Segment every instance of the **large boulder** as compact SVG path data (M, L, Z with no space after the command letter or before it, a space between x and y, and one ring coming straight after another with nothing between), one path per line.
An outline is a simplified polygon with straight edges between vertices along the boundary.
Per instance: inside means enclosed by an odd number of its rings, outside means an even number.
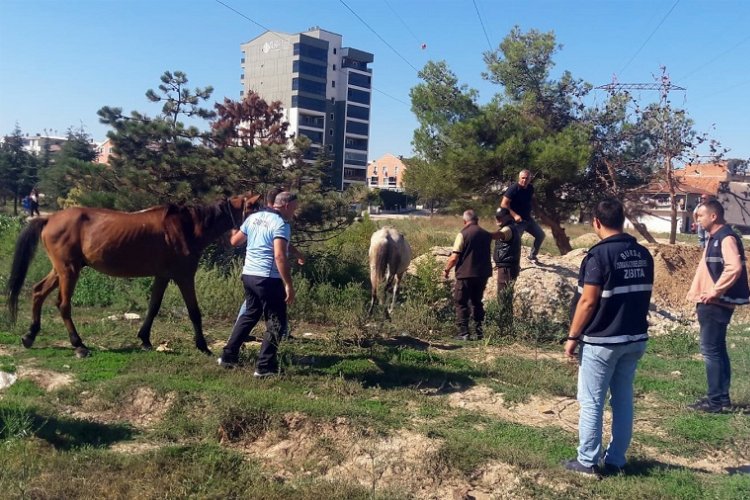
M576 287L579 268L587 250L581 247L563 256L540 255L537 263L528 262L529 247L523 246L522 250L521 271L514 288L514 315L527 319L544 319L560 323L568 323L571 302ZM688 302L686 296L701 255L701 249L694 245L683 244L669 245L660 243L654 245L646 244L655 259L655 281L649 318L652 333L660 333L681 326L695 327L695 305ZM443 268L451 252L451 247L434 247L427 252L413 260L408 272L413 274L418 263L433 257ZM496 299L496 275L489 280L484 297L485 302ZM735 322L750 322L750 307L740 307L735 313ZM575 239L577 243L595 244L598 240L593 233ZM452 272L450 280L454 280Z

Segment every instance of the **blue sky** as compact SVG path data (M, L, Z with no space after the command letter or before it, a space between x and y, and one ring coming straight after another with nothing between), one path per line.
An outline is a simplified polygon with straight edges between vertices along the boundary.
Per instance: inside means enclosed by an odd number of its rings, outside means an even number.
M378 35L356 18L339 0L221 0L268 29L296 33L315 26L344 35L344 45L374 53L370 159L388 152L410 156L412 132L417 125L409 107L409 90L419 82L413 66L419 69L429 60L445 60L462 82L480 91L480 102L486 102L500 89L482 79L483 52L496 47L513 26L554 32L563 48L556 56L556 72L566 70L596 86L610 82L614 73L620 82L651 82L665 64L674 83L688 90L671 94L673 105L684 107L696 123L696 130L708 133L732 150L728 157L750 158L750 2L743 0L649 0L645 1L521 0L344 0ZM145 90L156 87L164 70L182 70L188 74L191 86L214 86L212 102L240 98L240 45L266 31L214 0L76 0L72 1L0 0L0 133L10 133L17 121L24 133L65 130L83 124L96 141L104 139L108 128L99 123L95 112L105 104L155 115L159 109L144 98ZM658 92L635 92L642 102L658 99ZM599 90L590 98L601 103L607 96ZM392 51L377 35L399 52Z

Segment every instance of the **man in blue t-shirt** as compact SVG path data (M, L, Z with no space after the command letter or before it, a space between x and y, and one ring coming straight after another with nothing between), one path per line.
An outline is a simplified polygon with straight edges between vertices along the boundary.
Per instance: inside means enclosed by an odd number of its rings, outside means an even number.
M298 206L296 195L288 192L282 192L277 195L272 208L254 213L248 217L237 231L233 233L230 241L235 247L247 242L245 260L242 273L242 280L245 291L246 303L246 310L237 320L219 362L224 367L235 367L239 360L239 350L245 339L261 318L265 315L267 330L264 336L254 374L257 378L278 374L278 364L276 356L279 342L288 329L287 312L287 305L293 302L295 294L292 282L287 256L291 231L288 221L292 219Z
M516 227L520 236L526 231L534 237L534 242L530 253L528 257L530 261L536 261L539 250L545 238L545 234L542 228L531 216L534 188L531 182L531 174L529 170L523 170L519 173L518 182L509 187L503 195L501 202L501 207L509 210L516 223Z
M579 444L577 457L565 463L566 469L593 476L600 476L599 460L603 459L605 473L617 473L624 467L633 431L633 383L638 363L645 352L648 326L647 319L654 278L654 263L651 254L630 235L623 232L624 218L623 205L617 200L612 199L599 202L594 209L592 224L601 241L591 248L581 264L577 289L573 303L573 314L565 348L566 356L579 359L577 398L580 406L579 427ZM602 419L608 391L613 416L610 442L606 449L602 451Z

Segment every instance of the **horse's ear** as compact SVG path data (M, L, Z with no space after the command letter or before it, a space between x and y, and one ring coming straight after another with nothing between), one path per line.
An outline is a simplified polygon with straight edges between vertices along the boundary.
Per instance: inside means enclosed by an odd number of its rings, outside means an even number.
M248 205L252 206L257 204L262 195L258 194L255 194L257 195L247 196L245 197L245 201Z

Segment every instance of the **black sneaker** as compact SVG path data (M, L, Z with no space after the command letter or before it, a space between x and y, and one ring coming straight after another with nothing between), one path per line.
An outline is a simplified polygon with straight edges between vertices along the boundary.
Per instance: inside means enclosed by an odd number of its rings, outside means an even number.
M576 459L573 459L562 463L564 468L569 471L575 472L582 475L598 479L602 478L600 468L596 465L589 467L582 464Z
M253 376L256 378L266 378L276 376L278 375L278 373L273 371L257 370L255 370Z
M624 474L624 468L611 464L605 462L601 468L601 472L606 476L616 476Z
M220 357L217 361L218 365L223 367L229 369L237 368L239 365L238 361L227 361Z
M729 405L726 406L722 405L715 405L711 403L706 399L701 399L692 404L686 406L691 410L714 414L722 413L725 409L729 409Z

